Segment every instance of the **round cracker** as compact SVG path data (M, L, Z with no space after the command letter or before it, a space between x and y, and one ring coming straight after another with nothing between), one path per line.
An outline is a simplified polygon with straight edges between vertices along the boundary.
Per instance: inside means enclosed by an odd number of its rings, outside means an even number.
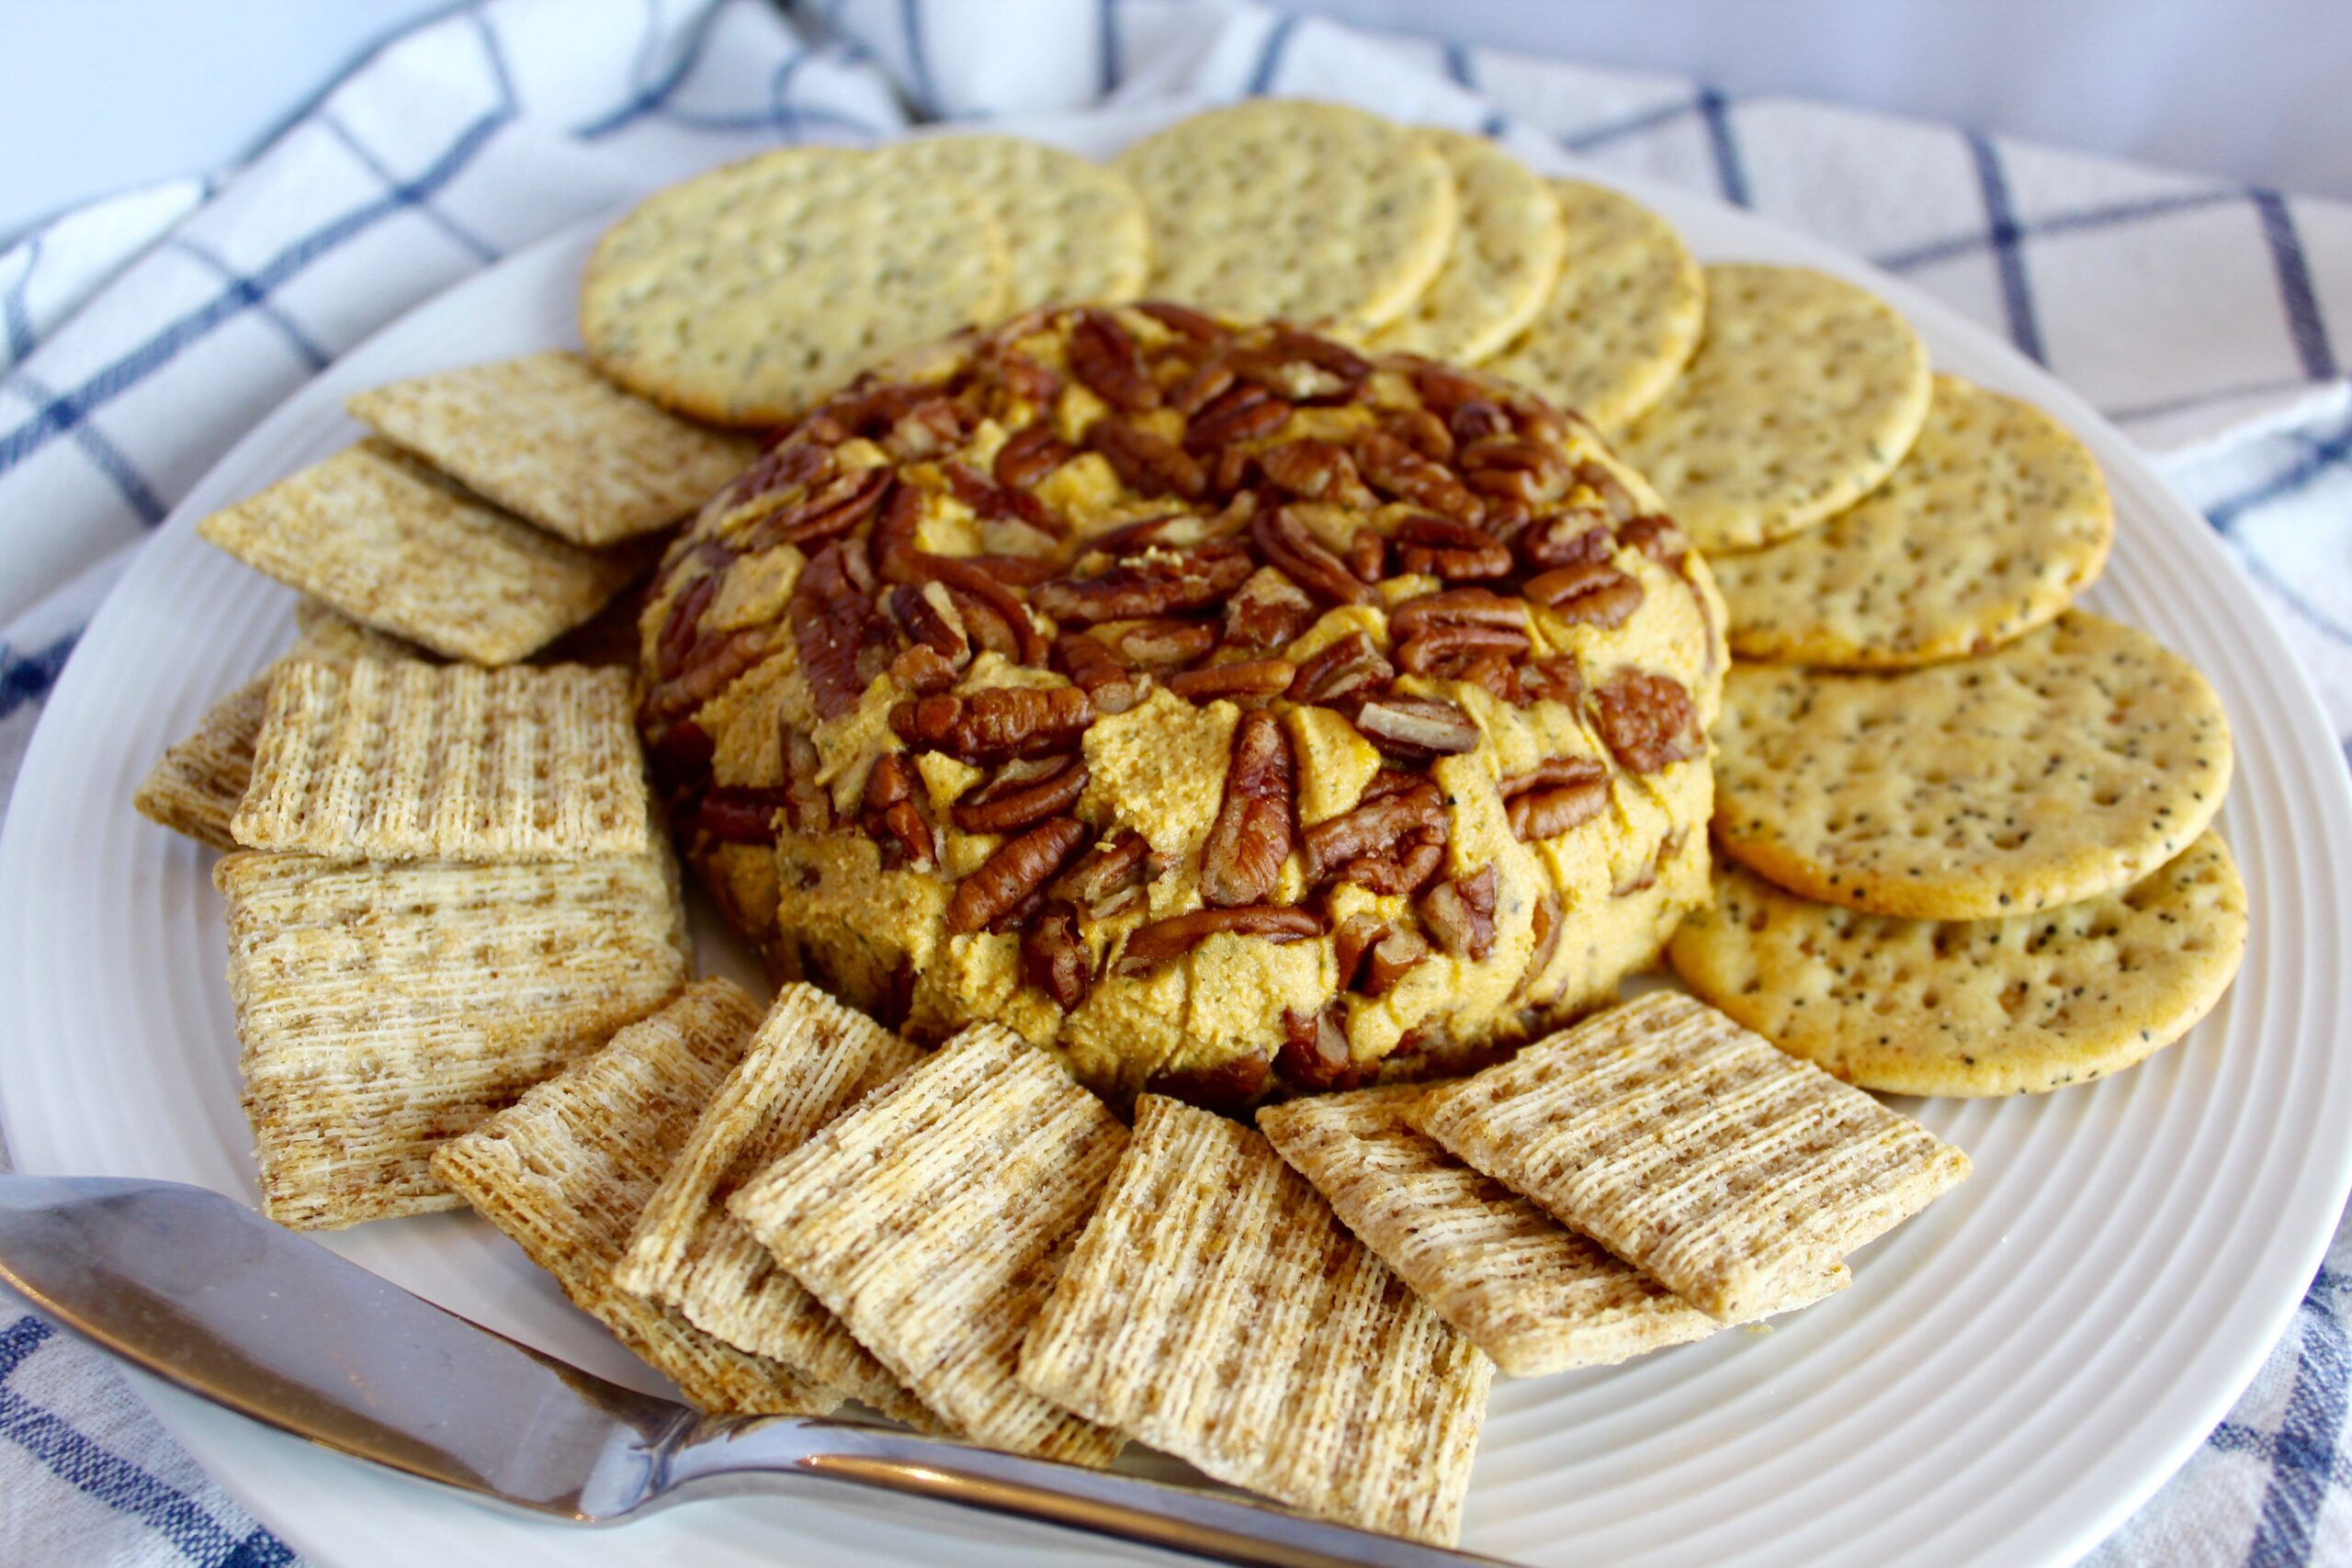
M896 353L1002 313L1008 299L1005 245L986 197L968 185L861 150L812 146L783 148L725 166L657 193L610 229L592 254L582 283L581 324L587 350L602 371L642 396L708 421L749 425L783 423L814 400Z
M1255 99L1189 118L1129 147L1112 165L1141 192L1150 216L1154 254L1153 293L1194 306L1243 315L1283 317L1301 325L1363 333L1397 317L1435 276L1453 240L1457 206L1452 176L1436 148L1397 125L1345 106L1303 100Z
M2226 844L2210 829L2174 860L2120 892L2033 914L1951 923L1869 915L1794 897L1734 864L1716 867L1714 903L1684 921L1669 948L1673 967L1702 998L1787 1051L1864 1089L1896 1094L1971 1097L2043 1092L2120 1071L2180 1037L2211 1009L2238 971L2248 925L2245 890Z
M1752 548L1800 532L1850 506L1884 479L1908 450L1927 414L1931 390L1927 349L1902 316L1878 298L1843 279L1808 269L1750 264L1713 264L1704 268L1706 323L1698 349L1679 378L1622 434L1620 450L1665 497L1674 518L1703 551Z
M1115 173L1073 152L1001 134L931 137L891 146L878 155L927 175L961 182L983 195L1006 241L1009 269L1009 309L1018 310L1047 304L1131 299L1143 289L1151 270L1148 222L1140 195Z
M1566 247L1557 282L1524 333L1486 367L1577 412L1605 431L1619 430L1658 400L1683 369L1700 342L1706 313L1703 273L1675 229L1652 210L1607 186L1557 179L1549 184L1565 221Z
M1726 852L1781 886L1816 899L1878 913L1941 919L1977 919L2034 910L2116 892L2174 857L2211 824L2233 768L2229 728L2218 696L2196 668L2133 628L2073 609L2050 625L1985 657L1883 674L1835 673L1754 663L1734 666L1713 737L1717 744L1715 837Z
M2097 580L2107 559L2114 531L2111 502L2096 458L2064 426L2033 406L1948 376L1937 376L1929 414L1908 455L1877 491L1820 526L1753 552L1716 556L1712 562L1732 615L1731 646L1743 658L1856 669L1903 667L1989 650L2057 616Z
M1404 313L1372 335L1371 345L1383 352L1403 352L1460 361L1477 361L1510 342L1537 315L1559 275L1566 242L1561 209L1544 180L1486 137L1423 127L1410 133L1440 152L1452 175L1457 199L1457 222L1442 269Z

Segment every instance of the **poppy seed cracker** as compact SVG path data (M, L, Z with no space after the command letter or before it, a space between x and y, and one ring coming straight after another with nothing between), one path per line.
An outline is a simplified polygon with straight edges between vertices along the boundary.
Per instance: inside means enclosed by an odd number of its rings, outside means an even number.
M1141 293L1150 272L1149 223L1139 195L1119 174L1064 149L1010 136L961 134L917 138L883 148L881 156L898 165L970 186L987 205L1007 246L1008 311L1053 304L1126 300Z
M1475 364L1511 340L1536 316L1559 276L1566 236L1559 205L1544 179L1486 137L1421 126L1409 133L1434 149L1446 162L1457 195L1457 220L1443 264L1435 276L1403 313L1370 336L1369 346L1381 353L1403 352Z

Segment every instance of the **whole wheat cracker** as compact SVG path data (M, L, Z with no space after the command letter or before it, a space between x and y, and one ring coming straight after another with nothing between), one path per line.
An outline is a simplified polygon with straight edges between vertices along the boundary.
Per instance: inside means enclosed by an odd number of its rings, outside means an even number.
M1715 1321L1492 1179L1472 1168L1411 1124L1409 1111L1425 1089L1407 1083L1298 1099L1261 1108L1255 1121L1278 1153L1314 1185L1350 1229L1409 1284L1435 1312L1513 1376L1531 1377L1587 1366L1606 1365L1713 1333Z
M1489 1359L1442 1320L1340 1223L1329 1207L1256 1131L1161 1096L1138 1099L1134 1136L1107 1191L1022 1349L1023 1385L1187 1461L1215 1478L1266 1495L1305 1512L1423 1541L1453 1545L1494 1368Z
M1410 1111L1421 1131L1724 1323L1744 1323L1810 1303L1850 1282L1843 1257L1915 1213L1968 1175L1968 1157L1915 1123L1680 992L1657 992L1594 1017L1469 1078L1433 1087Z
M573 1303L603 1322L635 1353L676 1383L695 1406L715 1414L824 1414L839 1404L840 1393L702 1333L673 1311L615 1285L611 1276L639 1212L686 1140L702 1108L745 1046L759 1013L753 1000L728 980L712 978L693 983L659 1012L616 1033L609 1043L435 1153L434 1174L555 1278Z
M1080 1463L1106 1465L1119 1449L1118 1436L1024 1390L1013 1377L1021 1342L1127 1140L1119 1120L1046 1055L999 1024L970 1026L762 1172L729 1201L729 1211L900 1380L955 1431L991 1446Z
M1543 178L1485 136L1419 126L1409 134L1432 147L1445 162L1456 192L1457 220L1441 269L1403 313L1372 334L1369 345L1382 352L1404 352L1464 362L1477 361L1511 341L1539 313L1559 276L1567 238L1559 203Z

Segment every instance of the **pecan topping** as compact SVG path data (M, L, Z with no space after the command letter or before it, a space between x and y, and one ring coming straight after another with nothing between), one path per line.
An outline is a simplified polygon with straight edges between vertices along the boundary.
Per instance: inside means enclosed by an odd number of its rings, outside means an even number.
M744 553L754 553L784 544L808 547L851 532L875 513L897 480L888 468L875 468L839 476L811 490L799 502L765 517L743 535L740 543Z
M1358 1088L1366 1075L1355 1066L1335 1007L1327 1007L1311 1015L1286 1009L1283 1015L1284 1038L1276 1056L1276 1068L1286 1081L1316 1093Z
M798 728L784 726L779 733L787 824L797 832L822 833L831 831L835 824L831 795L819 779L822 761L811 738Z
M1269 651L1284 646L1299 636L1315 618L1315 603L1286 576L1273 568L1261 568L1241 585L1226 605L1222 640L1225 647L1252 651Z
M1099 713L1120 713L1131 710L1144 696L1143 683L1091 634L1073 631L1057 637L1053 647L1053 665L1089 695Z
M1318 439L1299 439L1267 447L1256 455L1258 465L1272 484L1299 499L1353 506L1370 505L1374 498L1363 484L1352 457L1338 445Z
M1643 775L1704 754L1705 741L1690 693L1671 678L1628 671L1612 678L1594 693L1595 721L1603 741L1624 767Z
M1271 1077L1271 1064L1262 1052L1252 1051L1207 1066L1152 1074L1145 1082L1144 1092L1170 1097L1208 1110L1229 1112L1240 1111L1262 1094Z
M1553 445L1510 437L1497 437L1473 444L1461 452L1459 459L1469 487L1481 495L1508 496L1538 510L1565 495L1572 476L1567 460Z
M1226 446L1271 435L1284 424L1292 412L1290 406L1257 385L1237 384L1202 408L1189 424L1182 442L1186 451L1204 455Z
M1498 578L1510 574L1513 563L1509 547L1481 530L1437 517L1415 516L1403 519L1394 533L1403 570L1453 581Z
M674 595L656 640L656 672L659 679L669 680L681 672L699 636L699 619L715 597L723 578L723 569L695 579Z
M1390 617L1391 637L1404 641L1441 627L1478 626L1514 631L1523 635L1527 626L1526 610L1522 601L1476 587L1452 589L1406 601L1393 611Z
M695 641L673 677L657 683L646 700L645 710L647 717L659 720L692 712L774 652L771 627L752 626Z
M1064 578L1042 585L1035 594L1036 605L1061 624L1085 626L1105 621L1145 618L1210 608L1222 603L1255 569L1247 551L1232 545L1209 545L1192 550L1124 562L1091 578Z
M1415 931L1392 925L1376 915L1356 914L1342 922L1335 936L1335 953L1342 988L1376 998L1385 994L1406 973L1430 955L1429 942Z
M1374 528L1359 527L1352 536L1349 546L1348 563L1351 570L1365 583L1375 583L1386 575L1386 540Z
M1426 409L1418 407L1384 408L1378 416L1381 428L1431 462L1442 464L1454 457L1456 445L1446 422Z
M1255 905L1193 910L1143 925L1130 934L1115 964L1115 972L1124 976L1137 976L1184 954L1212 935L1225 933L1259 938L1279 944L1321 936L1326 927L1322 916L1297 906Z
M1448 420L1448 427L1458 447L1511 434L1513 428L1510 417L1500 406L1481 397L1473 397L1453 409Z
M1191 418L1236 385L1238 378L1231 367L1220 359L1212 358L1203 363L1180 380L1166 396L1167 404Z
M1526 596L1572 621L1609 629L1623 625L1642 604L1645 592L1638 581L1605 561L1562 567L1531 579L1524 586Z
M1263 904L1272 898L1292 846L1295 766L1282 722L1263 711L1244 713L1234 732L1221 807L1203 848L1201 884L1204 901L1217 908Z
M1442 700L1385 694L1367 702L1357 711L1354 726L1379 749L1393 755L1416 760L1474 750L1480 736L1476 725L1460 708Z
M994 834L1019 830L1072 809L1091 780L1089 771L1079 756L1064 756L1015 760L1000 768L990 779L954 802L952 815L956 827L971 834Z
M867 685L885 671L894 653L891 628L875 610L872 596L874 586L864 554L843 539L826 547L802 569L788 603L788 615L797 642L801 668L820 716L836 717L854 710Z
M1068 340L1067 355L1071 373L1113 408L1138 413L1159 406L1159 389L1146 370L1136 339L1114 316L1102 310L1089 309L1082 311Z
M756 498L818 484L833 476L836 461L831 447L809 442L786 439L769 448L759 460L728 487L718 507L723 514Z
M945 396L933 396L912 404L893 423L882 442L893 456L904 460L928 457L965 438L972 429L973 416L960 403Z
M783 787L713 786L702 797L695 819L697 829L715 841L738 843L773 843L776 836L775 819L788 808L788 794Z
M1024 981L1052 998L1066 1011L1078 1008L1091 988L1092 957L1078 929L1076 912L1067 902L1056 900L1045 903L1035 918L1023 931L1020 945L1021 969Z
M1206 655L1217 643L1216 630L1208 624L1169 617L1157 617L1140 620L1109 623L1096 628L1092 634L1127 668L1158 671L1176 668Z
M936 833L927 811L927 791L918 770L907 753L890 753L877 760L868 773L860 809L860 827L880 846L886 869L906 864L923 871L934 869L938 863Z
M1340 559L1317 541L1310 530L1284 507L1259 513L1250 523L1250 541L1268 562L1316 598L1337 604L1362 604L1370 597L1370 591Z
M1219 520L1184 513L1144 519L1110 529L1086 541L1087 553L1116 558L1144 554L1154 549L1182 550L1210 543L1225 536Z
M1113 415L1098 418L1083 434L1086 447L1102 456L1125 486L1146 496L1175 495L1198 501L1206 491L1207 477L1197 459L1176 445Z
M1059 534L1063 527L1035 494L1024 489L1001 484L982 476L965 464L953 462L942 466L952 494L983 521L1012 519L1045 534Z
M1584 684L1578 664L1573 657L1560 656L1530 660L1517 668L1515 694L1510 699L1521 706L1543 701L1573 702L1583 694Z
M1491 953L1495 937L1496 873L1490 863L1465 876L1459 874L1432 886L1418 902L1421 919L1439 946L1453 956L1480 962Z
M1540 572L1593 562L1606 562L1615 541L1605 523L1589 511L1571 511L1543 518L1532 524L1517 536L1517 549L1531 571Z
M1147 886L1157 874L1148 842L1133 829L1120 828L1102 837L1047 889L1049 897L1076 905L1093 919L1107 919L1142 902Z
M1363 699L1385 687L1395 677L1395 670L1363 631L1351 631L1338 638L1300 665L1286 695L1295 702L1321 705L1338 705Z
M1491 399L1491 386L1436 361L1416 358L1410 366L1410 374L1416 392L1422 402L1446 417L1464 405Z
M1076 818L1064 817L1051 819L1001 845L982 864L958 883L946 908L945 928L952 933L967 933L987 928L1043 890L1086 839L1086 829Z
M899 565L920 581L937 581L946 587L957 604L969 633L978 633L969 606L972 600L985 605L1010 630L1017 643L1017 660L1024 665L1043 662L1047 649L1046 640L1018 597L978 558L963 558L909 551L899 555Z
M682 720L665 727L648 746L648 760L654 780L665 797L674 801L708 787L717 746L707 732L691 720Z
M1167 326L1180 335L1200 344L1214 344L1230 335L1230 329L1212 316L1182 305L1158 300L1136 301L1132 308Z
M1367 790L1367 798L1349 811L1308 826L1302 831L1300 846L1309 884L1317 884L1336 876L1356 881L1346 873L1358 862L1383 857L1417 836L1442 843L1447 821L1442 795L1435 782L1425 777L1400 774L1376 796Z
M1527 650L1531 642L1526 633L1510 628L1474 625L1439 626L1404 641L1396 649L1396 664L1408 673L1440 676L1458 676L1477 662L1493 655L1504 660Z
M1421 455L1395 435L1380 430L1363 432L1354 443L1355 460L1365 479L1377 491L1455 521L1472 525L1483 520L1483 504L1445 468Z
M1557 895L1547 887L1542 889L1531 914L1533 944L1529 962L1510 999L1514 1002L1537 1002L1534 989L1557 953L1563 919ZM1540 998L1544 1003L1555 999L1555 996Z
M1644 514L1626 521L1618 530L1619 542L1675 570L1679 570L1690 548L1688 538L1669 518L1654 514Z
M1372 364L1338 343L1277 322L1273 327L1272 342L1262 346L1249 346L1227 353L1227 361L1242 376L1295 401L1342 402L1352 398L1371 375Z
M1528 772L1505 777L1498 783L1510 824L1517 838L1529 841L1553 838L1594 818L1605 809L1609 797L1608 772L1600 762L1582 758L1552 758Z
M960 667L970 656L970 642L960 613L944 584L934 582L922 585L900 584L894 587L886 600L891 618L910 641L935 653L952 667Z
M987 763L1073 750L1095 716L1093 706L1083 690L1074 685L1050 688L1015 687L988 688L967 694L930 695L894 705L889 716L893 731L912 747L944 751L967 762Z
M1000 449L992 466L993 477L1000 485L1027 490L1033 488L1072 455L1073 449L1057 438L1051 424L1042 418L1011 435Z
M1295 667L1286 660L1273 659L1208 665L1175 673L1166 680L1169 691L1200 706L1222 699L1245 704L1278 696L1287 690L1295 675Z

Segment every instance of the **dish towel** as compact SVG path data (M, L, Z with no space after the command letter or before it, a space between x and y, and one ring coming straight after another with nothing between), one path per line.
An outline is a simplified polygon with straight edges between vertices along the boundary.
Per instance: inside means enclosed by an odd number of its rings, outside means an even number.
M380 50L299 116L248 165L109 198L44 225L0 259L0 799L74 642L140 540L224 450L322 366L401 313L522 245L692 172L785 140L872 140L918 119L1059 110L1166 94L1321 96L1510 138L1546 138L1596 167L1670 180L1814 232L1934 292L2051 367L2137 438L2222 535L2318 682L2339 739L2352 732L2352 411L2341 356L2352 355L2352 208L2013 144L1952 129L1784 98L1735 96L1686 80L1369 35L1237 0L1024 0L1014 14L952 0L844 0L783 12L760 0L493 0L447 14ZM0 1562L262 1568L298 1561L181 1453L104 1361L21 1313L0 1310ZM2179 1473L2093 1557L2098 1564L2352 1562L2352 1449L2346 1445L2348 1242L2342 1232L2295 1320L2244 1399Z

